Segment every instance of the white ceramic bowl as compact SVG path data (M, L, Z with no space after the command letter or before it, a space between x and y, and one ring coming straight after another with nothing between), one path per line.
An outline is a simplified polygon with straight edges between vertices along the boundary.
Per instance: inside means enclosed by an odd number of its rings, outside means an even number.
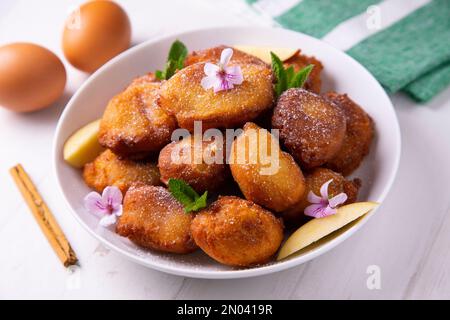
M223 44L241 44L265 46L301 48L305 54L316 56L325 66L323 91L331 89L343 93L347 93L369 113L376 125L376 137L368 157L354 175L364 180L359 199L382 202L389 190L396 174L400 156L400 131L393 107L387 95L380 85L366 69L346 54L321 41L306 35L286 30L250 27L228 27L193 31L151 40L130 49L109 62L90 77L72 98L66 107L59 121L54 142L54 169L60 189L72 212L80 223L94 236L105 245L137 263L165 272L191 277L206 278L235 278L257 276L282 270L299 265L320 255L334 247L358 230L374 212L311 249L281 262L275 262L262 266L249 269L233 269L215 262L200 251L189 255L176 255L159 253L142 249L111 231L98 227L98 219L83 209L83 198L90 191L83 181L80 171L72 168L64 162L62 154L63 144L72 133L90 121L100 118L108 101L119 92L134 78L163 66L171 43L176 39L183 41L191 51Z

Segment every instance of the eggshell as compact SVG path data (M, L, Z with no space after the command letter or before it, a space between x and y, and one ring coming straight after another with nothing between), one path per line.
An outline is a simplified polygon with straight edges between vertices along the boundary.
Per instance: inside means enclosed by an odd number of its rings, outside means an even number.
M30 43L14 43L0 47L0 105L13 111L20 112L28 112L38 110L50 105L58 99L64 91L66 80L66 72L64 66L61 61L55 54L43 47Z
M131 26L130 21L125 11L118 5L111 1L91 1L84 4L69 17L65 24L62 42L63 50L66 58L76 68L89 73L92 73L113 57L130 47L131 37Z

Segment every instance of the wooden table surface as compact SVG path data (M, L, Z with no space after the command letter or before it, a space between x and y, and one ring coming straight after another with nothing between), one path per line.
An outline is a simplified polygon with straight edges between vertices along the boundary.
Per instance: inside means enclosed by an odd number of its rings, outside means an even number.
M87 76L66 65L69 75L66 95L50 109L31 114L22 115L0 110L0 200L3 207L0 211L0 298L27 298L88 299L92 298L163 299L199 299L204 298L267 299L357 299L450 298L450 90L446 91L426 105L418 105L401 94L391 96L400 122L402 137L402 157L396 181L381 210L356 234L333 250L301 266L282 272L256 278L232 280L198 280L169 275L140 266L105 248L89 235L74 219L57 191L55 178L51 168L51 149L55 126L66 102ZM268 25L268 19L257 16L238 0L228 1L184 0L151 1L120 1L130 15L134 29L133 43L139 43L155 35L193 28L229 25ZM28 1L1 0L0 5L0 45L13 41L31 41L43 44L62 56L59 44L63 22L68 13L79 1L62 0ZM8 169L19 162L27 169L70 240L80 259L81 267L68 270L63 268L38 227L8 174ZM361 15L339 27L324 39L343 49L372 31L364 27L365 15ZM388 0L380 6L382 23L388 24L425 1L408 1ZM371 270L379 272L381 286L377 289L367 285Z

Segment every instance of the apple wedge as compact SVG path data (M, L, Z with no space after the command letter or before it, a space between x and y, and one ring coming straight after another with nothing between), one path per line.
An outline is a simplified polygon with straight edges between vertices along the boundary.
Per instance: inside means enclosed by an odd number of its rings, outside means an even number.
M99 144L98 139L98 135L100 120L95 121L90 123L80 129L73 134L66 142L63 149L63 154L65 161L72 166L77 168L81 168L87 163L92 161L103 151L103 147Z
M378 206L378 203L374 202L359 202L340 207L335 215L328 216L323 218L319 218L311 220L302 226L289 237L280 250L278 255L277 260L281 260L319 240L324 237L343 227L349 223L366 214Z
M301 50L297 49L289 48L267 47L261 47L242 45L233 45L234 48L257 57L269 64L271 64L271 57L270 52L274 53L279 57L281 61L285 61L297 54Z

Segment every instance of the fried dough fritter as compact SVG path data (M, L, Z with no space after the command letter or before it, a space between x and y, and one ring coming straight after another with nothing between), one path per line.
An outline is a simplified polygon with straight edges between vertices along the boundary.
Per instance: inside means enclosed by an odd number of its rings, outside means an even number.
M345 176L350 174L357 169L364 158L369 152L371 143L374 135L374 123L368 114L357 104L345 94L342 95L335 92L328 92L323 96L337 105L343 112L346 118L347 126L346 132L342 146L335 156L327 162L326 166L333 170L341 173Z
M303 212L306 207L310 205L307 199L307 195L311 191L317 195L320 195L320 189L323 184L332 179L332 181L329 186L329 196L332 197L342 192L347 194L348 198L345 204L348 204L356 202L361 182L359 179L350 180L346 180L341 174L326 168L317 168L306 175L306 191L302 200L292 208L282 213L282 216L286 224L291 227L298 227L308 221L309 217L305 216Z
M165 145L170 142L172 131L177 128L175 118L166 113L158 104L157 100L159 96L160 82L151 82L152 78L152 74L136 79L126 90L116 96L111 100L106 108L100 124L99 135L99 141L101 145L112 150L119 155L137 158L141 158L151 153L158 152Z
M123 214L119 219L116 228L116 232L120 235L128 238L135 243L143 247L160 251L165 252L184 254L195 251L197 247L193 240L190 229L193 218L193 214L186 214L181 204L172 196L168 190L163 187L147 186L133 186L125 195L123 206Z
M133 80L129 86L129 87L131 86L144 84L155 83L159 82L154 73L151 72L139 77L138 77Z
M223 50L230 47L223 45L198 51L194 51L188 55L185 61L185 66L189 66L197 63L204 62L210 62L216 64L220 61L221 54ZM242 64L254 64L264 66L268 66L264 61L254 56L233 48L233 53L232 62Z
M274 137L266 130L259 127L253 123L247 123L244 127L244 132L233 142L230 155L230 168L235 181L237 182L246 199L252 201L269 209L280 212L285 210L299 202L303 196L305 191L305 181L302 172L290 154L282 151L279 146L278 140Z
M179 126L192 131L194 126L194 121L202 121L203 130L210 128L228 128L242 125L246 122L252 120L265 111L272 107L274 99L273 84L273 75L271 69L266 65L243 63L234 60L234 55L229 65L240 65L244 79L243 83L236 86L231 90L226 90L215 93L212 89L206 90L201 86L201 81L204 76L204 63L197 63L189 66L179 71L170 79L162 84L160 96L160 106L168 113L175 116Z
M212 258L223 264L233 266L246 267L261 264L267 262L275 253L278 249L283 239L283 225L280 219L277 219L273 214L254 203L237 197L229 196L223 196L207 208L200 212L195 218L191 226L192 234L197 245Z
M225 160L225 154L224 145L213 141L203 141L199 139L198 147L195 146L195 138L191 136L169 144L161 150L159 157L158 166L161 173L161 181L167 185L170 178L174 178L183 180L198 192L202 193L205 191L213 191L221 187L228 177L229 173Z
M297 72L311 64L315 66L314 67L311 72L304 86L305 89L313 92L319 94L321 90L322 81L321 80L321 74L323 70L323 64L318 60L314 57L304 55L299 52L299 53L290 58L284 62L284 65L287 69L289 66L293 66L295 71Z
M272 127L280 130L280 138L284 145L299 163L302 168L309 169L320 166L334 157L342 146L346 130L346 121L343 113L337 106L318 95L303 89L293 88L286 91L281 95L273 113L272 120Z
M127 160L129 159L121 159L115 154L111 150L107 149L98 156L93 162L86 164L83 170L83 177L86 184L95 190L100 193L108 186L115 186L119 188L123 195L133 184L160 185L160 176L159 171L156 165L150 162Z

